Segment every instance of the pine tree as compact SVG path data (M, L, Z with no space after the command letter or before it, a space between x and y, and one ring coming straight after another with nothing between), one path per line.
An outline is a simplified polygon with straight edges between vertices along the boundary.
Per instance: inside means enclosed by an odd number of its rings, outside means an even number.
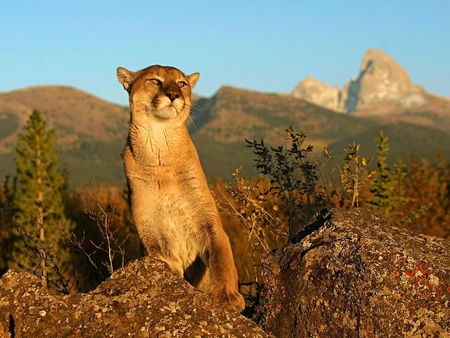
M371 184L372 199L365 203L373 209L378 210L389 217L396 207L405 203L403 199L404 191L400 188L404 177L406 175L404 165L400 162L395 166L393 172L387 165L387 157L389 150L388 139L381 130L380 132L380 137L376 139L378 144L377 159L377 169L375 173L375 180Z
M389 150L388 139L381 130L380 137L375 140L378 142L377 161L377 169L374 173L375 180L371 182L370 191L372 195L371 199L366 201L366 206L379 211L385 215L393 222L398 225L410 223L416 218L425 212L428 206L424 206L410 210L404 210L406 205L414 203L414 199L407 194L405 190L405 181L407 174L406 166L401 160L390 169L387 165L387 157Z
M389 147L388 143L389 138L384 135L383 131L380 131L380 137L376 141L378 142L377 161L377 169L375 179L371 187L371 191L373 195L373 200L368 204L375 207L384 213L385 210L390 207L389 197L393 189L392 190L390 175L390 171L387 165L387 156L389 151Z
M366 202L366 205L379 211L389 217L393 210L397 205L399 198L403 195L403 191L400 190L398 186L403 177L402 174L402 165L400 162L397 166L396 174L394 176L387 164L387 157L389 150L388 142L389 138L384 135L383 131L380 131L380 137L375 139L378 143L377 160L377 169L374 176L376 178L371 183L371 188L372 198Z
M17 176L14 180L14 185L7 181L5 185L5 195L7 195L13 210L15 230L11 237L13 242L12 259L8 266L30 271L44 276L46 281L54 282L60 277L61 271L57 271L69 260L69 254L60 239L61 230L70 231L72 226L70 222L64 217L63 190L66 186L65 174L59 169L58 154L55 150L55 130L47 130L46 123L41 114L38 110L34 110L27 121L24 133L20 134L16 149L18 156L15 160L17 171Z

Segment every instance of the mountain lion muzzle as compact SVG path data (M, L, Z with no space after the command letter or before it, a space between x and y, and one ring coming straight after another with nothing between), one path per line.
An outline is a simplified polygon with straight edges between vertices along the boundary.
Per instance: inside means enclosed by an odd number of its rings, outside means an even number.
M119 67L117 71L118 80L129 93L130 116L129 133L123 157L130 194L132 217L147 254L152 255L166 262L175 273L189 281L192 285L210 293L215 301L230 309L241 312L245 305L243 297L238 291L238 277L232 254L229 239L224 230L195 147L188 133L186 122L190 112L191 102L191 92L199 78L199 72L187 76L176 68L155 65L135 72Z

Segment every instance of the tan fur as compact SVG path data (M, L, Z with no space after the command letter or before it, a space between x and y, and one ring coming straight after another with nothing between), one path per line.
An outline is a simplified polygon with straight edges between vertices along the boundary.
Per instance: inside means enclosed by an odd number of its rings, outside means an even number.
M195 286L210 293L216 301L239 312L244 309L244 301L238 290L238 278L228 237L223 229L215 203L208 186L205 175L193 143L188 133L186 122L190 112L192 89L198 81L199 73L187 76L175 68L155 65L134 73L121 67L117 69L118 80L129 93L130 111L131 115L128 140L124 152L124 161L127 180L129 185L132 216L147 254L151 254L168 263L172 270Z

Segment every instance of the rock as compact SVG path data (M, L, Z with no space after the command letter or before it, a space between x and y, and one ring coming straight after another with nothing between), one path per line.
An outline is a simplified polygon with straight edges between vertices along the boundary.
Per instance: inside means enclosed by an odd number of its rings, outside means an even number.
M112 276L95 290L87 294L55 295L46 291L40 279L25 272L8 271L0 280L0 337L94 337L240 337L269 337L255 323L236 313L229 312L214 304L207 295L193 288L185 281L175 276L163 262L147 257L130 263L124 268L114 272Z
M399 103L407 107L425 105L426 101L423 95L423 90L413 84L406 70L400 66L397 62L383 51L374 49L369 49L364 55L358 76L354 79L349 80L344 87L340 104L340 109L351 113L357 110L380 103Z
M331 87L326 84L311 77L302 80L294 89L292 93L293 96L315 104L338 112L351 113L357 112L365 115L372 114L400 113L426 107L436 109L440 111L439 104L429 107L429 94L421 87L413 84L406 70L400 66L397 62L383 51L375 49L368 49L364 55L358 76L347 81L341 91L339 87Z
M331 87L324 83L313 78L310 76L298 83L292 92L293 96L326 108L337 111L342 111L340 107L340 97L341 93L339 87Z
M259 312L265 316L266 329L278 337L450 337L450 242L443 239L411 233L393 226L386 218L363 209L322 211L315 221L296 236L294 243L268 254L262 262L264 288L262 294L263 303L268 304L259 308Z

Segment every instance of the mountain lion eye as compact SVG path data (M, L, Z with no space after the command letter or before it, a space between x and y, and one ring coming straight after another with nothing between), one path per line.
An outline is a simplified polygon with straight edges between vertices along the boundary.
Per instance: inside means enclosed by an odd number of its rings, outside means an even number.
M180 88L184 88L183 87L187 86L187 83L183 81L179 81L178 84Z
M161 82L160 80L152 78L153 79L149 79L150 82L155 85L159 85Z

